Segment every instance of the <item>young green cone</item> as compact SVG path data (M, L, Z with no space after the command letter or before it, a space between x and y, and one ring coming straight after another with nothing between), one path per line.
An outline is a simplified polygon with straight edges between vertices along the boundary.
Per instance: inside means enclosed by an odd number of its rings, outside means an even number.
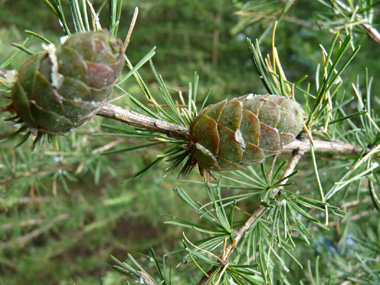
M18 73L18 78L12 89L12 103L6 109L17 113L18 122L22 122L31 131L37 133L37 139L46 134L50 135L63 134L89 121L94 114L94 111L106 102L113 90L114 86L120 75L124 63L123 52L123 43L107 31L78 33L64 39L62 44L56 46L50 45L45 47L45 51L31 56L21 67Z
M261 163L269 156L279 153L282 147L295 139L302 129L305 114L300 104L291 99L275 95L255 95L249 94L229 101L225 100L216 104L208 106L193 122L191 130L191 143L193 147L192 160L193 165L197 163L202 173L206 171L230 171L240 169L253 163Z

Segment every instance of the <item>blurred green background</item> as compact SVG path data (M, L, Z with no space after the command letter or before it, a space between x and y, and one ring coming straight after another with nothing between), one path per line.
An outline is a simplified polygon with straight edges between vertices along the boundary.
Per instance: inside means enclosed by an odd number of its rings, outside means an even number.
M182 208L172 190L175 185L183 187L194 196L203 191L202 187L178 182L175 172L163 177L163 166L156 168L145 177L122 184L124 180L153 160L160 150L154 149L119 155L101 156L102 146L112 147L114 138L92 136L91 133L103 131L99 124L112 122L97 117L91 123L70 134L60 142L60 152L48 146L34 152L29 152L30 142L19 148L14 148L14 142L0 143L0 284L97 284L104 275L107 284L120 284L123 278L106 267L112 254L123 261L127 254L146 253L151 246L160 254L181 246L181 229L163 225L167 215L178 215L191 219L191 210ZM263 53L271 53L272 21L281 17L276 34L276 45L288 80L295 82L305 74L309 76L305 83L313 84L315 71L321 60L320 44L328 46L333 36L323 18L332 12L317 1L300 0L291 4L285 16L281 14L285 4L293 1L259 1L268 6L260 13L248 14L242 10L246 1L159 0L155 1L123 1L122 19L119 29L119 37L125 39L135 6L139 6L139 16L127 54L132 63L136 64L152 47L157 46L154 65L176 97L178 91L186 93L195 71L200 75L199 102L211 90L209 103L250 93L266 93L254 67L246 43L246 37L261 38ZM10 43L22 43L28 35L23 30L32 30L57 43L62 32L57 19L42 0L0 0L0 63L5 62L16 50ZM356 81L358 73L363 83L366 67L372 77L378 78L380 71L378 45L363 34L357 36L358 42L366 43L345 74L345 84ZM152 90L157 91L157 84L149 67L145 66L139 71ZM142 99L141 91L131 78L124 84L127 91ZM4 137L13 130L8 122L0 121L0 137ZM117 145L140 145L139 140L118 138ZM7 69L17 69L28 55L21 55ZM41 41L33 39L30 50L41 51ZM103 26L107 26L107 5L100 16ZM70 17L69 2L62 0L68 18ZM378 90L379 83L376 79L372 90ZM8 101L1 97L0 106L4 106ZM92 1L96 9L102 1ZM199 179L195 170L190 178ZM127 98L121 104L129 102Z

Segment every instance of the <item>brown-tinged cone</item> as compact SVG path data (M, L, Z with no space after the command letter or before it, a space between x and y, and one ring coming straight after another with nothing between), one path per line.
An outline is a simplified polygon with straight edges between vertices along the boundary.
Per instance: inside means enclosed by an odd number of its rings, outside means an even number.
M191 144L194 148L192 156L193 164L197 163L202 173L206 171L229 171L243 169L250 164L263 162L269 156L278 154L283 146L291 142L302 131L305 114L300 104L291 99L275 95L254 95L250 94L230 100L226 100L209 106L193 121L191 132Z

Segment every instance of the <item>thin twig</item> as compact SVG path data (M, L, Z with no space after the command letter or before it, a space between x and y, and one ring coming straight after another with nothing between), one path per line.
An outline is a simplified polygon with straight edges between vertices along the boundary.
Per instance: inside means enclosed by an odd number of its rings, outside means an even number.
M42 219L29 219L29 220L17 222L17 223L12 222L7 224L4 224L0 226L0 230L6 230L17 227L23 227L37 225L44 223L44 220Z
M362 23L360 24L359 24L373 40L379 44L380 44L380 32L371 25L366 23ZM335 0L334 3L335 3L342 9L349 13L351 13L353 12L351 8L349 6L338 0ZM360 15L356 15L356 18L360 21L362 21L363 20L361 16Z
M5 198L0 198L0 203L1 205L5 205L7 206L17 204L17 205L21 204L25 204L32 203L34 204L39 203L43 203L52 201L53 199L52 198L42 197L37 197L33 198L29 197L24 197L20 198L9 198L3 199ZM55 201L57 200L55 199L53 200Z
M227 247L226 252L228 256L230 255L236 246L245 234L256 221L264 212L268 208L261 204L252 214L242 227L237 231L236 231L234 235L234 239L233 243L229 244ZM301 151L296 151L293 156L284 172L282 176L283 178L290 175L294 170L299 161L305 152ZM208 276L204 276L198 284L199 285L206 284L208 280ZM272 190L273 196L275 197L280 193L281 187ZM214 272L216 268L212 267L208 272ZM286 183L287 179L282 182Z
M363 203L366 203L371 201L371 199L369 196L368 198L352 201L346 202L340 205L341 208L345 210L349 207L354 207L359 205Z
M338 141L332 141L314 140L314 152L323 152L339 154L347 154L345 155L354 154L360 154L363 150L363 148L359 146L345 143ZM305 152L309 152L311 148L310 146L310 142L308 139L304 139L298 140L298 139L285 146L282 150L282 152L292 152L295 150L299 150ZM369 150L365 150L366 152Z
M91 151L91 154L95 155L96 154L102 153L106 151L107 151L117 145L121 143L121 140L119 139L117 139L107 144L97 148Z
M50 221L50 222L43 226L34 230L29 233L19 237L11 241L3 243L0 246L0 250L2 250L15 246L21 246L25 244L30 240L42 234L47 231L48 231L56 224L61 221L66 220L70 217L68 214L61 214L56 217Z

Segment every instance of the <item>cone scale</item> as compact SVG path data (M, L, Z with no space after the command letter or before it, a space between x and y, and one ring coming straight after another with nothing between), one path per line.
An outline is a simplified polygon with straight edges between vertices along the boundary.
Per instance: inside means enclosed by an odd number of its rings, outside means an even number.
M242 169L253 163L262 163L268 157L279 153L283 146L293 141L303 128L304 112L300 104L291 99L275 95L256 95L250 94L230 100L226 100L209 106L194 120L191 129L192 165L198 164L202 175L206 171L230 171Z
M45 46L45 51L31 56L20 68L18 72L18 78L12 89L12 104L6 109L17 113L18 122L23 122L23 126L36 133L38 138L45 134L50 135L64 134L75 128L88 122L92 117L95 111L103 105L108 99L113 90L114 86L120 75L124 63L123 52L123 43L107 31L78 33L65 38L61 44L56 46L52 45Z

